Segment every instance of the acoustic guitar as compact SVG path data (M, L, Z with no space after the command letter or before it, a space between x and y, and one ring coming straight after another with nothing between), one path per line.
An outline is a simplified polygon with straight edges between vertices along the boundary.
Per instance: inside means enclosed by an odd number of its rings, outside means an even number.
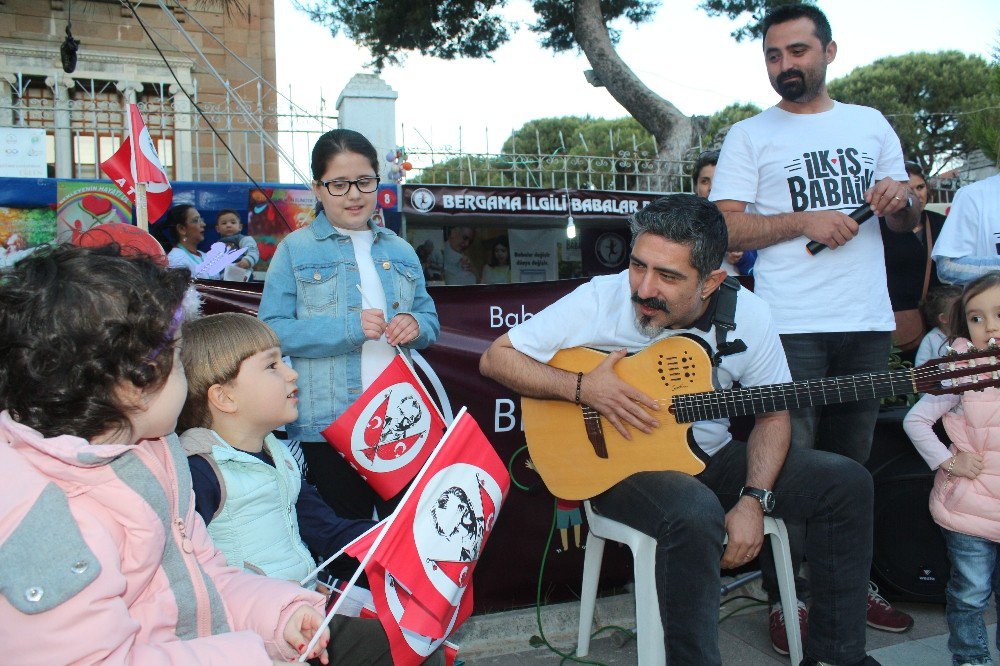
M586 499L597 495L628 476L641 471L679 471L694 475L703 470L708 459L694 440L689 423L913 393L954 393L1000 385L996 347L933 359L917 368L712 391L712 368L709 348L703 340L688 334L681 334L658 341L644 350L621 359L614 367L619 377L666 407L655 413L660 425L649 435L630 427L632 439L627 440L593 408L561 400L543 400L523 397L521 404L526 440L533 463L552 495L565 499ZM590 371L602 362L608 353L581 346L559 351L548 364L574 373ZM971 378L963 383L945 381L962 377Z

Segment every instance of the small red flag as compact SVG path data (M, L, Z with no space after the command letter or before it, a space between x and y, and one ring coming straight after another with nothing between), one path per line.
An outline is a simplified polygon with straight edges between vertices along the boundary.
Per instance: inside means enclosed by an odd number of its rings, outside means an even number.
M394 665L406 666L420 664L433 652L438 649L443 649L445 658L445 666L454 666L460 646L450 641L442 639L431 640L400 628L398 624L398 618L394 617L394 621L383 627L389 636ZM379 605L383 608L391 609L396 603L390 604L387 597L384 571L379 568L379 572L369 580L376 592L372 594L373 600L372 606L366 603L361 609L359 617L379 619L374 607L374 599L379 598ZM399 592L397 596L406 597L406 592L399 586L394 586L390 589ZM469 603L471 612L471 598Z
M448 438L385 528L386 532L366 567L381 622L397 622L401 631L434 639L446 637L471 614L473 573L511 483L506 468L471 416L463 414L450 429ZM346 549L349 554L362 560L380 533L375 530ZM383 595L390 605L380 604L373 577L383 573L387 581ZM392 609L393 598L399 607Z
M168 210L172 202L172 190L164 169L156 153L153 142L136 104L129 104L130 134L112 156L100 165L102 170L135 205L135 183L145 183L147 187L147 216L150 223L154 222ZM138 151L132 150L135 145L140 146Z
M397 355L370 387L335 421L322 432L324 437L384 500L394 497L414 478L445 432L445 425L433 403L402 356Z

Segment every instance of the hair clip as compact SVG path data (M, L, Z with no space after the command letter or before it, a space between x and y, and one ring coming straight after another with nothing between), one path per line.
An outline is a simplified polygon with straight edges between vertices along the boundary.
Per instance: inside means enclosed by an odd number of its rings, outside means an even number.
M184 303L182 302L175 310L172 319L165 332L163 342L151 352L147 359L150 361L154 361L168 344L174 339L184 319Z

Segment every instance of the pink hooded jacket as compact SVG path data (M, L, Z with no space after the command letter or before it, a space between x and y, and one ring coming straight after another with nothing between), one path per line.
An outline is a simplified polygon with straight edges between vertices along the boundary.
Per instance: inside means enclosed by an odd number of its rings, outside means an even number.
M938 469L930 497L930 511L936 523L949 530L1000 542L1000 390L993 388L975 390L973 385L959 395L952 394L923 396L904 419L904 428L931 469ZM977 478L971 480L957 475L948 476L940 467L954 455L962 451L975 453L983 456L983 468ZM945 430L953 443L947 450L931 429L938 417L942 420ZM970 344L967 340L958 339L951 346L959 352L968 351Z
M94 445L74 436L47 437L14 421L6 411L0 413L0 464L5 480L0 486L0 641L6 657L19 664L166 664L271 665L271 658L291 659L298 656L281 636L290 615L304 603L322 609L323 597L286 581L267 578L227 566L224 556L213 546L201 517L196 515L187 461L176 438L143 441L136 445Z

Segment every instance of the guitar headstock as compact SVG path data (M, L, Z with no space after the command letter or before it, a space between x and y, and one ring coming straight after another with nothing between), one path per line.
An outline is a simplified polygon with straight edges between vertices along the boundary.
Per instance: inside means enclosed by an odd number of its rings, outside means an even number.
M942 357L931 359L913 370L913 378L918 392L937 394L954 394L1000 386L1000 348L992 338L986 349L981 350L971 347L966 353L958 353L951 350Z

